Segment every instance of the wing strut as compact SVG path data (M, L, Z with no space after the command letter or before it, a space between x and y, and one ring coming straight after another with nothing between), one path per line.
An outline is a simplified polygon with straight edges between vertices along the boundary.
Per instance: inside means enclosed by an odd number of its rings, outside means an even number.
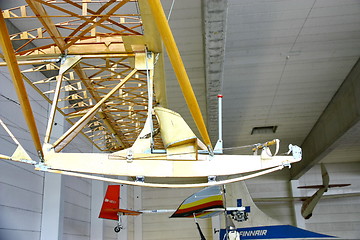
M172 65L180 86L183 94L193 118L205 144L207 145L208 149L211 153L213 152L211 142L197 100L193 90L188 76L181 57L175 41L170 28L161 4L160 0L149 0L148 2L150 6L152 12L159 31L167 51L170 61Z
M198 231L200 235L201 240L206 240L206 239L203 233L202 232L202 231L198 222L196 218L195 213L194 214L194 220L197 227Z
M31 135L34 142L34 145L37 152L41 161L43 161L43 155L42 148L35 120L30 103L22 77L16 58L9 36L8 30L3 16L4 15L0 14L0 44L3 51L4 57L10 72L16 91L21 107L23 113Z
M61 89L62 81L63 81L64 73L70 69L75 65L81 60L81 56L76 56L72 57L67 57L63 58L63 60L60 66L60 69L59 74L56 79L57 82L55 90L54 97L51 108L50 114L46 131L44 143L49 143L54 120L58 101Z

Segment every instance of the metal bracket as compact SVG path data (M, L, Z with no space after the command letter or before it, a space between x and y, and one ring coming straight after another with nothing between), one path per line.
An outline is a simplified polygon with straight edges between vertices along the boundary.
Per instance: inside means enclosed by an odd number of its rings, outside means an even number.
M216 144L214 148L213 152L217 154L223 154L223 140L219 139Z
M133 161L133 153L131 148L129 149L128 149L126 157L127 161L128 163L129 161L129 163Z
M145 177L143 176L136 176L136 178L135 182L139 182L144 183L145 179Z
M82 57L81 56L73 55L64 55L66 56L62 56L60 61L61 63L59 73L60 76L72 68L81 61Z
M302 150L299 146L295 145L289 144L289 151L286 153L289 154L292 152L293 157L295 158L293 159L300 160L302 159Z
M153 53L150 51L146 51L147 58L150 59L153 57Z
M216 182L216 176L208 176L208 182Z
M42 152L41 151L37 151L38 156L40 160L40 162L42 162L43 164L44 160L44 156Z
M42 171L47 171L49 169L47 165L41 162L35 165L35 170Z
M289 162L284 162L283 161L282 166L285 167L291 168L291 163Z

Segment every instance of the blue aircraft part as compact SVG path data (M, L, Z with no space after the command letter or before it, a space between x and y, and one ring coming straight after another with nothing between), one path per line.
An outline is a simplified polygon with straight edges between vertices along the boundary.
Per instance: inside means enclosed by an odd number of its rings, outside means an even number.
M237 199L237 207L241 207L242 205L242 199Z
M239 232L241 240L250 239L283 239L300 238L304 239L309 238L313 239L330 238L336 238L338 237L318 233L299 228L289 225L274 225L272 226L251 227L245 228L237 228L238 233ZM226 232L226 229L220 229L220 240L224 239L224 236Z
M242 199L237 199L237 207L242 207ZM245 206L245 212L249 213L250 211L250 206Z

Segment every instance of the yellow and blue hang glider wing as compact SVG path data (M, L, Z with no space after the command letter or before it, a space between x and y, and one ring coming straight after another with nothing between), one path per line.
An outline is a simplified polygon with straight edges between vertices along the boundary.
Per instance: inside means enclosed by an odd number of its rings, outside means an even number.
M214 216L219 214L224 211L225 207L224 206L224 201L223 194L222 190L220 186L211 186L204 189L192 195L183 201L176 211L172 214L171 218L180 217L192 217L194 216L200 218L206 218Z

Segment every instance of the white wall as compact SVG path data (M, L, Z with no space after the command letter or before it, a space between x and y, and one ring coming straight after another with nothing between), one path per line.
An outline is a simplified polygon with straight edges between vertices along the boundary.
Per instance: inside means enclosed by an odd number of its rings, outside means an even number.
M91 180L84 179L67 176L64 176L63 180L65 185L64 192L64 222L63 239L66 240L74 239L75 240L90 240L90 229L91 201Z
M139 210L134 208L135 203L134 202L135 197L134 192L134 187L132 186L127 186L127 207L128 209ZM127 222L127 228L128 240L135 240L134 236L135 228L134 224L135 220L135 217L132 217L130 216L126 218Z
M17 164L0 161L0 235L2 240L10 240L14 239L21 240L35 240L39 239L40 235L42 203L43 177L41 173L36 173Z

